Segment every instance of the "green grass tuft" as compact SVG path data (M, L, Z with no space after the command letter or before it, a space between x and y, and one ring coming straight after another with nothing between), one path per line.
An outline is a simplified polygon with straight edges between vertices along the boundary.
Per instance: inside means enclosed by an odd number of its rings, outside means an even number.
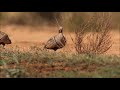
M63 78L96 78L94 77L101 78L107 78L116 77L120 77L120 71L119 73L120 65L120 57L118 56L111 56L101 55L97 55L79 54L81 55L68 53L60 52L55 52L44 50L40 49L42 48L35 47L30 50L31 51L25 51L25 52L18 50L20 49L12 50L3 50L0 54L1 54L0 65L0 70L1 72L0 77L13 78L26 78L30 77L37 78L50 78L48 77L54 78L58 78L56 77Z

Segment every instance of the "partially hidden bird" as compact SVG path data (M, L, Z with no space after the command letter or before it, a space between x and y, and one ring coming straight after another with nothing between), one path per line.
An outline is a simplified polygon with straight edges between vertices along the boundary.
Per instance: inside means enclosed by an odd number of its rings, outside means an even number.
M0 31L0 45L3 45L4 48L5 44L11 44L12 43L10 38L9 37L6 33Z

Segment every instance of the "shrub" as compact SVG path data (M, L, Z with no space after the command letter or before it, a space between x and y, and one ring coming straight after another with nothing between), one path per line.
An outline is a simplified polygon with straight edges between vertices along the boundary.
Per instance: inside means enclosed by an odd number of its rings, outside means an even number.
M110 33L111 25L111 17L110 13L94 13L92 17L89 18L91 19L85 20L84 21L84 22L78 26L77 25L74 31L75 31L75 41L74 39L75 48L78 54L102 54L106 52L111 48L112 44ZM88 30L90 31L88 35L86 31L88 31Z

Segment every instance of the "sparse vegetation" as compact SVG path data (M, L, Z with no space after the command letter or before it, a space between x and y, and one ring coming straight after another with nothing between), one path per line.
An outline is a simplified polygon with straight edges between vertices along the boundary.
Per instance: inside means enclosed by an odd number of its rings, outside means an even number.
M118 55L118 47L120 46L118 42L119 40L118 36L119 34L114 30L117 28L115 24L119 22L119 21L115 15L119 13L117 13L111 12L111 16L107 11L106 13L100 12L68 12L70 13L63 12L59 13L59 12L7 12L1 12L0 15L1 27L1 31L3 31L7 33L10 37L13 42L12 44L8 45L5 46L5 49L2 48L4 47L0 47L0 78L96 78L94 77L101 78L119 78L120 76L120 55ZM55 52L50 50L47 50L43 49L45 43L48 39L50 37L56 33L57 31L56 22L54 16L58 19L61 25L65 28L65 32L64 34L67 40L67 43L65 47ZM111 27L113 27L112 34L113 36L110 35ZM112 39L116 43L112 44ZM52 32L55 31L55 33ZM119 19L119 14L118 17Z
M0 67L0 73L1 71L0 77L11 78L22 78L33 77L37 78L44 77L42 78L53 77L61 77L59 78L66 77L106 77L119 77L119 71L120 57L116 56L94 55L90 55L84 54L82 55L74 54L59 52L59 53L47 51L35 46L32 46L30 51L23 52L18 49L20 48L16 48L16 50L4 50L1 52ZM113 72L115 72L114 75L113 74L112 76ZM113 69L111 68L114 67ZM115 71L113 70L116 69Z
M76 24L75 33L75 38L74 40L75 48L78 54L102 54L106 52L111 48L112 44L110 32L111 28L111 15L108 13L95 13L92 17L91 16L89 21L89 19L84 21L83 23L78 26ZM86 31L90 31L90 33L88 34L86 34ZM73 41L73 38L72 39Z

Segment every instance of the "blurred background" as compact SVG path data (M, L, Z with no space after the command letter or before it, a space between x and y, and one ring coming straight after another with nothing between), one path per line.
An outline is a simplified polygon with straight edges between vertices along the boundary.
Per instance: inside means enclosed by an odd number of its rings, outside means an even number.
M8 34L13 43L10 45L8 45L8 48L15 47L16 45L22 48L28 48L33 45L41 47L42 48L49 38L57 34L58 32L57 24L56 19L58 20L59 24L63 26L64 28L64 34L67 39L67 44L65 48L61 50L69 51L68 50L68 46L72 52L73 50L74 52L74 47L73 42L70 37L75 38L75 27L82 25L83 23L84 22L89 22L89 23L91 28L88 27L86 30L87 32L97 30L95 29L99 27L97 26L105 26L110 19L110 26L112 26L112 28L110 28L111 32L112 39L113 43L111 50L109 50L109 54L119 54L120 48L119 50L120 42L119 44L120 38L119 28L120 20L120 12L0 12L0 31L2 31ZM94 18L92 22L88 20L92 17ZM103 23L99 24L101 22L97 22L100 20ZM80 28L79 30L81 30Z
M101 13L99 12L0 12L0 23L2 26L7 25L12 25L27 26L37 27L38 26L56 26L55 16L58 19L61 24L64 24L62 25L66 27L71 31L73 31L69 28L71 28L71 25L69 23L71 18L72 18L72 22L79 25L81 23L86 19L90 17L92 15L96 13ZM120 22L120 12L107 12L105 13L110 13L112 17L112 26L115 30L116 29ZM62 20L61 18L62 16ZM38 30L37 28L36 30Z

